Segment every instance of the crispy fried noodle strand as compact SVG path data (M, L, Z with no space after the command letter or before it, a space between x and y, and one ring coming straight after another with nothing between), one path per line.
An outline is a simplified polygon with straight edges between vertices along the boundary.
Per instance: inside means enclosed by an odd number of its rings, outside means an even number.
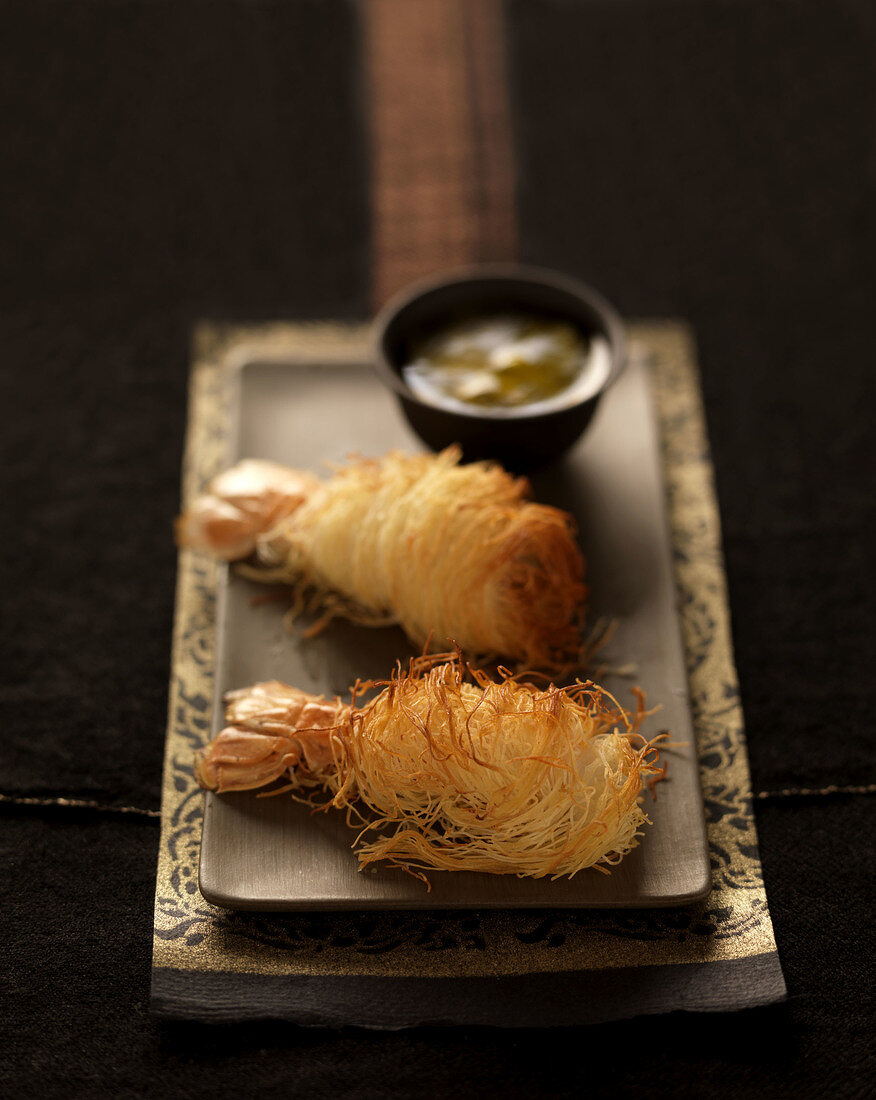
M284 778L286 791L317 787L327 793L329 806L345 810L361 829L354 845L361 867L381 860L408 870L469 870L537 878L571 876L588 866L606 870L636 845L647 818L641 806L644 785L659 772L655 742L647 743L637 730L645 713L639 692L635 713L628 712L592 681L543 691L507 675L499 681L464 666L455 654L419 658L380 684L357 684L351 705L314 698L277 682L256 685L227 696L226 727L199 755L197 774L201 785L220 792L258 787ZM356 706L357 693L376 688L383 690L363 707Z
M274 464L250 460L221 475L177 524L178 541L231 561L254 553L247 575L270 582L281 581L314 593L324 608L364 623L396 621L419 648L431 638L436 650L456 644L470 655L505 655L532 667L555 669L574 661L580 644L578 616L585 593L582 556L576 544L572 518L561 510L527 500L528 484L489 462L460 465L457 447L435 455L405 455L394 451L377 460L354 460L325 481Z

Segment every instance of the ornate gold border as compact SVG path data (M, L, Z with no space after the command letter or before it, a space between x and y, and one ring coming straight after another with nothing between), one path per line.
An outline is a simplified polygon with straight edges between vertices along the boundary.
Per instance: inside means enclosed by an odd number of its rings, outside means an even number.
M180 553L155 911L154 966L255 974L427 976L495 975L702 962L742 958L776 951L758 855L742 714L732 651L718 512L692 336L684 324L665 322L630 326L631 345L650 360L659 419L676 573L713 868L713 892L705 903L679 910L437 913L299 914L281 916L223 911L206 903L196 888L203 797L192 776L191 753L208 734L212 693L216 567L199 554ZM224 389L225 363L246 351L319 359L367 358L366 330L362 326L271 324L245 327L201 326L196 335L182 498L189 501L226 462L228 419Z

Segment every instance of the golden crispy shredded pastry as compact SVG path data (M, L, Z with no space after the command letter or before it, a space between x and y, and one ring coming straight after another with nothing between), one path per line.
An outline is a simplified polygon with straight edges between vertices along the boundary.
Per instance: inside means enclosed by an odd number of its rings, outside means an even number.
M362 828L354 844L361 867L382 860L415 873L425 870L469 870L537 878L571 876L591 865L606 870L635 846L647 819L640 802L648 779L659 774L655 742L647 743L637 730L645 713L640 691L634 714L625 710L603 689L590 681L541 690L502 671L498 680L462 664L457 654L415 659L405 673L399 668L389 681L356 684L352 705L312 698L274 681L230 694L225 718L230 724L201 754L197 769L200 784L220 792L257 786L283 778L290 782L283 790L320 786L329 796L328 806L346 810L351 823L357 819ZM380 687L380 693L360 708L357 695ZM260 751L250 739L262 739Z
M585 593L582 554L575 543L573 519L561 510L527 500L529 485L492 463L459 464L459 449L450 448L438 455L405 455L394 451L377 460L358 459L339 469L326 482L271 464L245 463L225 473L177 524L178 540L228 560L256 551L246 575L268 582L293 584L299 604L323 610L324 620L338 614L369 625L397 622L419 648L431 640L437 650L456 644L472 656L503 655L535 668L556 669L575 662L580 647L579 614ZM259 492L259 475L264 475L264 492Z

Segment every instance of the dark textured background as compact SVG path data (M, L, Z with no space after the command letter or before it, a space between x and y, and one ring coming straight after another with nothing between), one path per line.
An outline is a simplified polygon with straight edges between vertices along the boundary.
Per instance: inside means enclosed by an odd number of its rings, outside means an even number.
M189 333L195 318L367 317L369 305L367 157L359 84L356 9L351 3L110 0L0 4L0 243L3 492L0 789L4 794L61 795L158 808L175 563L169 525L177 507ZM567 269L599 285L627 315L684 315L696 327L722 513L733 619L755 790L873 783L872 510L873 329L874 9L862 2L515 0L508 7L523 259ZM790 1002L734 1017L673 1018L531 1035L461 1029L388 1034L305 1031L278 1025L214 1028L157 1024L147 1014L157 824L151 819L2 807L2 935L10 994L0 1090L112 1095L218 1093L251 1087L362 1095L622 1095L627 1091L675 1096L866 1095L871 1071L872 956L866 931L873 891L872 795L761 799L756 805L767 886Z

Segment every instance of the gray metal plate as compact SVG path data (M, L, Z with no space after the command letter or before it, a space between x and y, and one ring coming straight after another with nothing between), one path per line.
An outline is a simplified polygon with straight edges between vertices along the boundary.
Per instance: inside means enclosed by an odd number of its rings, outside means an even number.
M562 464L533 479L536 499L566 509L576 517L587 564L590 622L603 615L618 621L608 652L616 664L635 664L635 680L605 677L604 684L630 705L630 683L639 684L662 710L647 721L646 736L668 727L679 746L669 752L669 776L645 807L653 823L640 843L609 876L590 869L569 880L525 880L506 875L432 872L431 890L399 870L360 872L350 845L354 837L341 812L315 814L285 797L259 798L252 792L206 796L199 883L206 900L230 908L276 910L526 907L645 907L683 904L704 896L709 890L709 861L665 511L656 424L645 366L633 363L604 399L585 438ZM232 461L242 457L268 458L321 472L323 463L357 452L371 457L393 448L421 450L391 398L361 362L322 364L253 360L241 364L236 400ZM337 621L314 640L291 636L282 623L286 602L252 602L264 589L229 572L219 583L216 729L221 728L221 695L227 690L274 677L309 691L345 697L356 677L383 678L413 651L398 629L365 629Z

